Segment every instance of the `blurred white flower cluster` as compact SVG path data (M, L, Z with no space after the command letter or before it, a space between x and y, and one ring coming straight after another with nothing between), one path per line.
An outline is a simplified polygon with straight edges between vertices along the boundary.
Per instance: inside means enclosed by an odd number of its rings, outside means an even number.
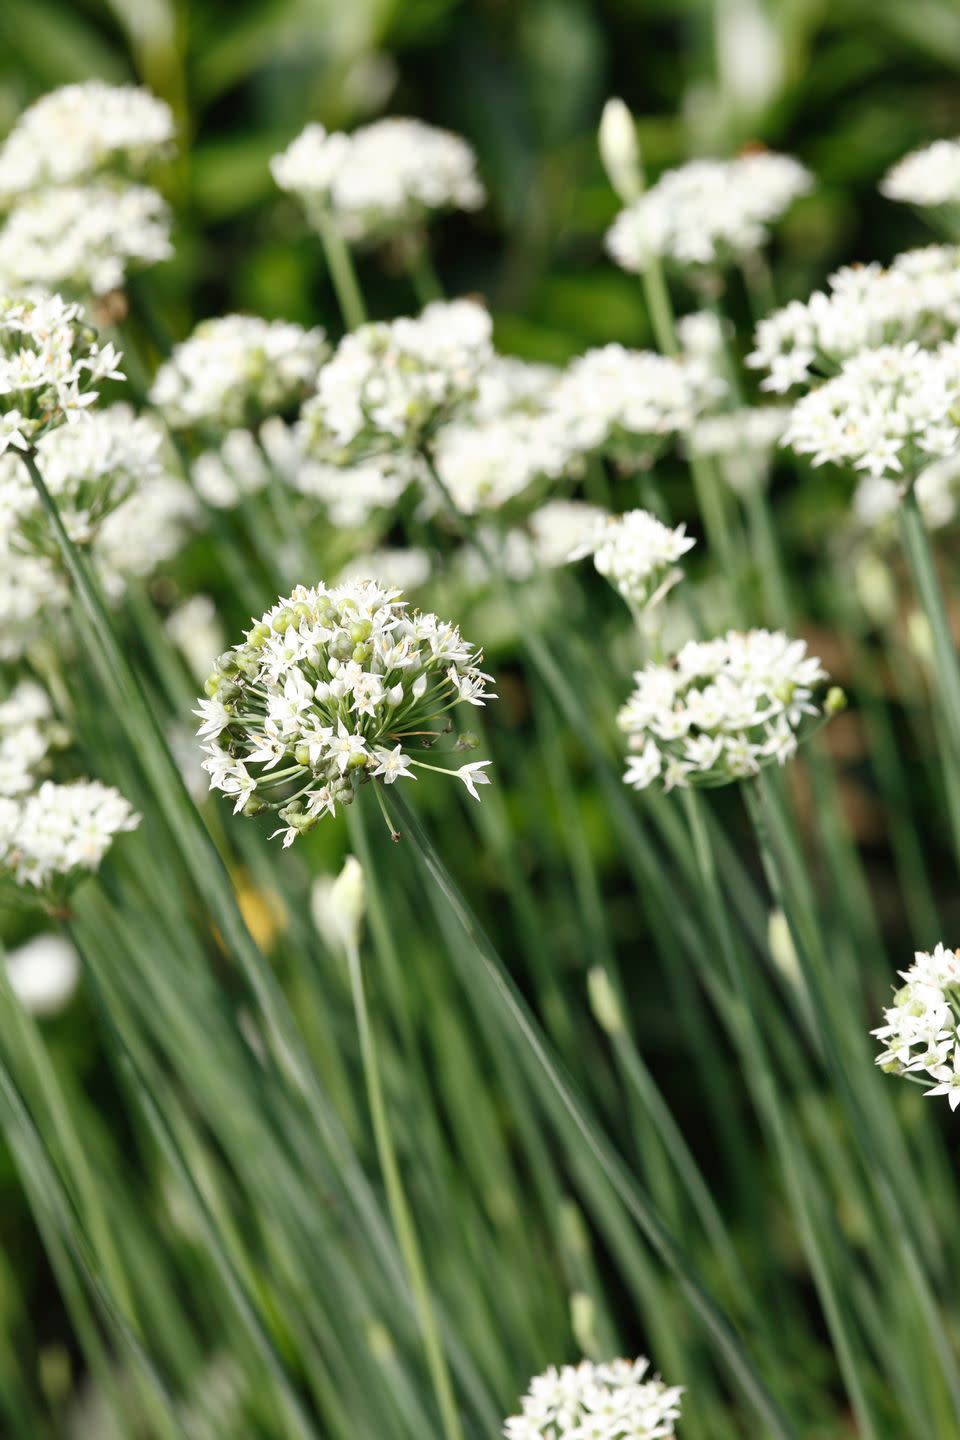
M872 1032L884 1047L875 1062L887 1073L907 1076L925 1085L927 1096L947 1096L952 1112L960 1103L960 954L938 943L933 953L916 952L913 965L900 974L904 984L895 992L893 1005L884 1010L884 1024Z
M587 536L575 547L570 556L571 561L592 554L596 571L608 579L630 606L638 610L650 608L659 602L683 575L676 564L696 543L685 532L685 526L669 527L647 511L636 509L619 516L605 516Z
M42 434L60 424L73 421L97 398L100 380L125 378L119 368L120 357L110 342L100 346L79 305L65 302L57 295L46 297L0 300L0 423L0 454L12 445L26 451Z
M689 449L695 455L711 457L718 461L720 470L725 480L736 493L744 494L753 486L766 482L771 458L789 423L791 412L789 406L770 405L757 407L743 406L731 411L704 416L693 426L688 439Z
M762 389L784 394L793 386L810 384L818 371L828 374L847 358L859 351L889 343L913 341L930 347L953 335L960 323L960 248L953 246L932 245L902 253L886 268L876 263L843 267L828 278L828 290L815 292L806 302L795 301L763 319L757 326L754 351L747 357L747 365L770 372L761 382Z
M960 509L960 451L945 458L926 465L917 476L913 488L925 525L932 530L945 528L954 521ZM888 476L869 474L860 477L851 503L855 519L865 530L876 532L892 528L902 498L900 482Z
M441 424L448 421L476 395L479 375L492 356L490 315L482 306L467 300L430 303L419 317L367 324L345 336L320 374L315 395L302 408L306 452L318 459L346 465L390 449L420 450Z
M669 1387L658 1377L650 1374L649 1360L641 1357L634 1361L620 1360L597 1364L585 1360L576 1366L552 1367L532 1380L517 1415L506 1420L503 1433L507 1440L589 1440L667 1440L675 1435L675 1421L680 1417L682 1387Z
M823 702L816 694L828 677L819 659L806 654L806 641L790 639L785 634L761 629L742 633L733 631L710 641L690 641L682 647L672 663L651 663L635 675L635 689L617 717L632 750L624 780L636 790L660 781L665 790L696 785L715 786L754 775L772 760L782 764L792 757L809 725L842 705L841 693L831 691Z
M0 204L13 209L0 235L0 286L11 292L38 286L81 296L100 295L123 286L128 267L150 265L171 256L169 210L157 191L129 179L168 153L175 131L170 107L141 88L111 86L97 80L64 87L41 98L23 113L0 151Z
M422 221L431 211L455 209L472 210L482 205L486 195L476 173L476 158L470 146L459 136L412 119L395 117L379 120L350 134L328 132L319 124L308 125L283 153L272 158L271 169L278 187L298 196L314 223L329 214L347 239L357 241L375 239Z
M174 429L196 428L216 432L258 424L264 417L291 410L313 390L327 347L323 330L281 321L269 321L253 316L232 314L201 322L188 339L175 346L171 357L161 366L151 387L150 398Z
M0 700L0 796L9 798L23 794L33 787L44 766L51 748L64 744L67 738L65 730L55 718L49 698L45 690L34 681L24 680L16 684L4 700Z
M313 827L324 813L334 815L338 804L350 804L361 780L415 778L411 767L456 775L476 797L476 784L486 783L485 761L467 763L454 770L417 760L407 753L409 739L432 741L450 729L448 714L461 702L480 707L493 696L485 687L490 678L479 669L483 657L453 626L431 614L409 611L400 591L368 580L333 587L300 587L264 614L242 643L220 657L199 706L210 786L235 798L235 810L250 814L269 808L284 822L284 846Z
M798 400L782 442L801 454L812 454L814 466L830 462L879 476L889 474L911 476L932 458L946 456L960 447L960 429L954 412L960 398L960 344L954 340L928 352L913 342L903 346L886 345L859 353L844 362L838 374Z
M880 191L889 199L922 207L935 207L960 203L960 139L937 141L905 156L890 168L880 184Z
M702 159L668 171L617 216L606 241L612 258L625 270L641 272L657 257L685 266L714 266L728 264L762 248L769 237L769 226L781 216L797 198L813 188L813 175L793 157L756 150L729 160Z
M78 877L97 870L117 834L136 829L141 819L117 790L97 781L77 781L66 785L47 780L22 800L0 799L0 878L12 879L18 887L27 887L54 903L65 896Z

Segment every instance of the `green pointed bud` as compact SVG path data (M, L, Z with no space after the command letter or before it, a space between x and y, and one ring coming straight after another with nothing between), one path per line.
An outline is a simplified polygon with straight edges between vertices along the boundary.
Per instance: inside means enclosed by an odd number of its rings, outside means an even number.
M294 750L294 758L297 764L309 768L310 762L309 748L303 744L298 744Z
M236 674L239 668L239 659L235 652L231 651L227 651L220 655L215 662L215 668L222 676L230 676Z
M222 678L216 697L226 705L229 705L239 699L242 692L240 687L236 682Z
M261 648L269 638L271 633L271 627L261 622L253 626L246 636L247 643L252 649L256 650Z
M349 631L351 638L356 642L361 642L367 640L372 632L372 622L368 619L364 619L356 622L350 626Z
M339 660L347 660L352 656L353 650L353 643L347 633L339 633L332 641L329 647L330 653L333 657Z
M287 607L283 607L274 617L272 623L272 628L275 633L282 634L295 623L295 617L292 610Z
M824 712L828 717L832 717L847 708L848 701L844 690L836 685L829 689L824 702Z
M216 697L219 691L222 681L222 677L214 671L206 679L203 686L204 692L211 699Z
M465 731L459 735L454 746L455 751L471 751L477 749L480 744L480 738L475 732L469 731Z
M349 757L348 764L348 769L353 770L358 770L366 768L368 763L369 757L364 754L354 754Z
M597 1022L609 1035L622 1034L625 1028L622 1010L619 999L605 970L599 966L594 966L588 973L587 979L588 997L591 1009Z
M368 660L372 652L372 648L368 643L360 642L355 645L352 652L352 657L353 661L361 664Z
M312 622L313 615L311 608L306 602L298 601L293 605L292 609L298 623L302 621Z
M245 799L240 812L249 817L255 816L261 813L267 808L265 802L261 801L253 792Z

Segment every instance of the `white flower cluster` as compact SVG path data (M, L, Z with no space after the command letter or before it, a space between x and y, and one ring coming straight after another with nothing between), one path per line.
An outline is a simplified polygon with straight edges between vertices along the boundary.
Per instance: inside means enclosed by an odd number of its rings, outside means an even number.
M139 171L166 151L174 135L173 116L169 106L140 87L115 87L95 79L84 83L65 86L42 97L25 110L0 150L0 197L17 196L42 186L65 184L95 175L107 168Z
M69 592L65 578L49 558L25 554L13 548L9 539L0 534L0 661L14 661L28 653L39 638L38 623L45 614L62 610L69 601Z
M61 423L74 421L97 397L96 385L105 378L124 379L119 367L120 357L111 343L101 346L85 321L81 307L55 296L0 300L0 435L0 454L11 445L27 450L42 434Z
M216 509L227 509L236 506L244 496L255 493L265 488L270 479L270 469L263 452L249 429L232 429L227 432L217 448L204 451L192 461L191 474L195 490L207 504Z
M163 436L154 419L135 416L128 405L118 404L102 411L90 411L83 424L55 429L41 436L36 445L36 460L49 492L56 500L66 530L76 544L90 544L104 521L136 488L156 478L163 470L160 454ZM0 536L6 531L11 545L38 553L59 553L37 496L22 464L10 454L0 458Z
M297 587L289 598L281 600L250 629L244 642L221 656L198 709L211 787L235 798L235 811L275 810L283 822L285 847L341 804L351 803L361 781L380 778L385 785L413 776L412 767L456 775L476 798L476 784L487 783L486 761L472 762L453 770L414 759L405 751L412 737L429 742L449 729L448 714L461 702L480 707L490 698L480 652L462 638L458 629L432 614L409 611L401 592L369 580L336 586Z
M696 543L685 534L685 526L670 528L647 511L636 509L619 516L605 516L597 525L594 531L576 546L569 557L572 561L591 554L596 570L612 584L631 607L639 610L654 607L683 576L676 564Z
M785 394L792 386L809 384L817 371L829 373L847 358L864 349L912 340L930 347L953 335L960 323L960 247L933 245L899 254L887 269L876 263L843 267L828 278L828 290L815 292L806 302L794 301L763 319L757 326L754 351L747 357L747 365L770 372L761 382L762 389Z
M689 431L702 410L723 392L723 385L702 361L686 356L675 358L625 348L618 343L591 350L571 361L548 397L548 410L564 427L571 452L587 453L614 444L626 448Z
M156 190L142 185L114 185L103 183L47 189L23 197L0 232L0 288L9 293L33 289L100 295L122 287L128 266L144 267L167 259L173 254L169 236L170 218L166 203Z
M136 490L103 520L93 548L93 558L107 597L118 602L126 592L130 581L146 579L179 553L200 520L197 498L190 487L180 476L165 469L158 474L138 482Z
M31 681L20 681L0 704L0 796L10 798L31 790L53 746L65 743L67 737L62 727L55 720L49 698L42 687Z
M297 324L234 314L201 322L188 339L175 346L171 357L158 369L149 397L175 429L197 428L217 432L256 424L268 416L292 410L316 385L319 368L327 352L324 333L320 328L306 330Z
M585 1360L576 1366L552 1367L533 1379L521 1403L521 1413L506 1420L503 1433L507 1440L667 1440L675 1435L675 1423L680 1415L682 1387L668 1387L660 1378L649 1373L649 1360L641 1357L634 1361L622 1360L597 1364Z
M271 419L261 427L260 436L274 472L295 490L322 505L332 523L339 527L359 526L375 511L391 511L409 485L424 478L423 466L415 455L384 453L355 464L343 465L315 458L308 450L311 426L299 423L290 427L278 419Z
M895 992L893 1005L884 1011L884 1024L872 1032L884 1047L875 1062L887 1073L907 1076L924 1085L928 1096L947 1096L952 1112L960 1105L960 954L938 943L933 953L916 952L913 965L900 975L905 983Z
M660 257L685 265L717 266L761 249L769 237L769 226L785 212L795 199L811 190L814 179L808 170L792 157L757 150L728 161L701 159L667 172L617 217L607 236L608 249L616 262L625 270L642 272L653 258Z
M879 476L910 474L925 465L930 457L943 457L960 447L960 429L953 413L960 397L960 344L947 342L935 351L925 351L913 342L903 346L887 345L863 351L844 362L839 373L800 399L794 409L782 442L801 454L812 454L814 466L830 462Z
M347 134L327 132L320 124L310 124L270 166L279 188L297 195L314 221L325 213L333 216L345 236L352 241L369 240L421 221L430 211L449 209L474 210L484 203L485 192L476 174L476 158L470 146L459 136L414 119L386 118Z
M789 423L791 412L789 407L772 405L760 407L745 406L729 412L705 416L697 422L689 436L689 446L692 453L715 458L726 481L737 494L744 494L759 483L765 483L773 454Z
M18 885L42 892L49 898L61 897L83 873L96 871L117 834L134 830L141 820L118 791L97 781L79 781L64 785L47 780L23 800L0 799L0 876L11 879Z
M793 754L811 723L843 706L842 693L831 690L822 704L816 697L817 688L828 678L819 659L806 655L806 642L762 629L742 633L733 631L710 641L688 641L670 664L650 664L635 674L635 689L617 717L619 726L626 733L631 753L624 781L639 790L660 780L666 791L678 786L714 786L749 777L774 760L783 765Z
M442 423L448 421L476 395L479 375L492 356L490 315L482 306L467 300L431 303L419 317L365 324L342 339L333 357L320 372L316 393L302 409L305 449L316 458L336 464L347 464L387 450L418 450Z
M497 509L525 491L540 478L556 480L565 473L573 457L564 426L554 414L530 415L520 412L492 419L481 424L455 423L438 431L435 449L435 461L440 475L458 510L465 514Z
M960 452L926 466L917 477L913 488L926 527L932 530L945 528L955 520L960 509ZM899 483L890 477L868 474L860 478L853 496L852 507L855 518L864 529L875 531L889 529L895 521L902 497Z
M890 199L923 207L934 207L960 203L960 139L938 141L908 154L890 168L880 184L881 193Z

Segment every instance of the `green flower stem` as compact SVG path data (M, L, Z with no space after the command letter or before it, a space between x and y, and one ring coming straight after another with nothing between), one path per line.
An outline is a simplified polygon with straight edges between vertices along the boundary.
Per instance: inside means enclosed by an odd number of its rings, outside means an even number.
M817 1290L860 1432L869 1440L877 1440L883 1432L877 1428L868 1395L861 1379L856 1343L851 1335L815 1218L806 1162L790 1131L760 1029L752 1019L751 986L740 949L735 940L719 884L715 859L703 818L701 797L689 789L682 794L692 845L700 871L707 906L714 919L716 936L732 988L738 997L737 1026L744 1067L759 1095L761 1112L778 1153L792 1207L817 1286Z
M342 233L333 216L325 212L319 219L319 231L331 280L345 327L351 331L367 322L367 313L351 253Z
M430 303L443 300L445 293L433 262L429 234L425 228L410 238L410 252L407 270L418 304L425 308Z
M677 338L674 312L662 265L658 257L651 257L642 273L642 282L647 310L657 347L662 354L676 357L680 348Z
M463 1430L434 1312L429 1283L412 1213L404 1190L382 1087L376 1044L368 1013L359 947L351 936L345 947L371 1120L377 1152L395 1232L408 1277L425 1353L446 1440L462 1440Z
M387 803L400 822L396 829L410 836L424 873L437 885L459 923L470 948L479 957L488 989L510 1027L522 1040L527 1064L552 1096L554 1110L565 1117L564 1135L586 1162L596 1164L665 1265L669 1268L714 1344L734 1383L739 1387L770 1434L784 1440L795 1432L757 1373L736 1333L692 1272L682 1253L602 1130L597 1126L561 1069L539 1027L490 942L416 818L401 796L391 794Z
M960 765L960 664L951 630L942 589L937 574L929 539L916 496L915 487L910 485L900 507L901 534L904 551L915 589L930 626L935 658L934 682L949 743L944 760L954 768Z

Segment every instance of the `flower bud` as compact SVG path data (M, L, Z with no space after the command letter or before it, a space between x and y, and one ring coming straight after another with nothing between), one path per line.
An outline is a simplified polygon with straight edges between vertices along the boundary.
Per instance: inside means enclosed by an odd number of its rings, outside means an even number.
M327 876L318 877L311 892L311 914L317 930L329 948L340 951L353 948L359 944L365 912L365 888L362 868L354 856L347 856L339 876L334 881Z
M829 717L836 715L845 709L848 703L846 695L842 688L837 686L832 686L828 691L824 701L824 714Z
M625 205L637 199L644 189L640 161L640 154L633 117L624 102L618 98L611 98L606 102L599 127L599 146L602 162L612 186Z
M610 1035L621 1034L625 1029L622 1011L619 1000L606 972L601 966L594 966L588 973L587 979L588 997L591 1009L599 1025Z

